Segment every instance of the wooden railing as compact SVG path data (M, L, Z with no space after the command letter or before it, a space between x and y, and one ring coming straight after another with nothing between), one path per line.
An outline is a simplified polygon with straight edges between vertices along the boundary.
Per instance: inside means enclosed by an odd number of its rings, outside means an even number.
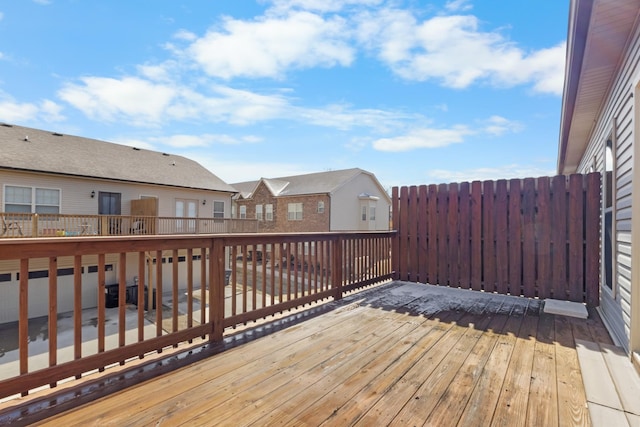
M2 310L15 309L17 319L11 323L0 324L0 335L4 335L3 348L0 354L0 398L27 393L35 388L48 385L54 388L59 381L118 364L201 338L214 342L222 341L225 330L317 301L341 298L345 292L390 279L392 275L390 257L392 232L365 233L253 234L105 237L94 236L59 239L0 239L0 286ZM9 336L15 337L13 348Z
M257 233L257 219L208 218L166 217L112 215L87 215L0 213L2 224L0 231L0 238L39 237L65 237L105 235L125 236L127 235L180 234L253 233Z

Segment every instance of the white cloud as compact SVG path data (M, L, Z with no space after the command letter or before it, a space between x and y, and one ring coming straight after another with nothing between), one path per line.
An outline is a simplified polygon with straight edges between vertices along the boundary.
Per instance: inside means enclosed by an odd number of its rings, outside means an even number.
M534 177L547 176L552 176L556 174L555 169L514 164L497 167L488 167L463 170L455 170L433 169L426 172L431 182L436 183L463 182L504 179Z
M237 137L221 134L183 135L175 135L163 137L158 137L148 138L152 145L160 144L178 148L201 147L207 147L216 144L236 145L250 143L252 144L261 141L261 138L251 135L241 137Z
M134 77L126 77L121 79L97 77L85 77L80 79L82 84L66 84L58 93L59 97L79 109L90 118L99 120L110 121L125 119L137 124L156 124L163 120L163 116L172 100L176 97L176 92L171 86L154 84L146 80Z
M225 18L220 29L213 29L192 44L187 51L193 60L209 75L228 79L235 77L262 77L281 78L289 68L301 68L347 66L353 61L354 50L345 39L345 35L349 30L344 19L337 17L326 20L317 15L306 12L296 12L283 17L262 17L252 22Z
M500 136L506 133L516 133L522 130L523 127L521 123L514 121L512 121L500 116L493 116L483 122L482 132L495 136Z
M472 9L473 7L469 0L450 0L445 3L445 8L449 11L455 12L458 11L467 11Z
M42 5L47 5L52 4L52 0L33 0L33 2Z
M275 11L287 11L293 9L309 10L319 12L336 12L352 6L375 6L383 2L383 0L274 0L272 10Z
M58 122L64 120L64 116L61 114L62 110L61 106L50 100L44 99L36 103L20 103L8 95L0 92L0 121L10 123L19 123L40 121L49 122Z
M230 184L248 181L257 180L263 177L270 178L284 176L290 176L303 174L317 172L316 166L312 165L308 167L295 163L275 162L244 162L240 161L236 158L232 159L220 159L219 156L213 157L203 157L200 153L196 156L192 156L189 152L184 152L179 154L196 159L199 163L224 181Z
M564 43L548 49L526 52L497 31L482 31L477 17L470 15L459 15L437 16L419 23L410 11L393 9L383 9L375 13L363 13L357 18L358 41L371 50L398 75L405 79L414 81L439 80L444 86L461 89L477 83L487 83L497 86L509 87L521 84L533 84L534 91L561 95L564 76ZM465 2L456 2L456 6L463 6Z
M4 15L1 11L0 14L0 22L4 17Z
M414 130L405 135L389 138L379 139L373 142L373 146L376 150L398 152L422 148L433 148L444 147L453 144L463 142L465 136L472 133L466 126L457 126L449 129L444 129L426 128Z

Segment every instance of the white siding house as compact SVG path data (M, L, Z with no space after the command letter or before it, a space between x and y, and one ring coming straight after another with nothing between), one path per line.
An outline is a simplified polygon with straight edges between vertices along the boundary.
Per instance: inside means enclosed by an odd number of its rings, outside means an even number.
M259 229L264 231L279 232L371 231L389 230L389 216L391 199L373 173L357 168L338 170L275 178L263 178L258 181L251 181L232 184L238 192L234 201L238 213L245 212L248 217L259 219ZM257 215L264 210L270 215ZM294 222L293 217L301 219Z
M0 211L4 215L15 213L45 213L79 215L130 215L132 200L152 197L156 199L156 215L162 217L231 218L231 199L236 190L195 161L179 156L85 138L7 124L0 124ZM18 319L18 267L16 262L0 262L0 324ZM37 259L30 263L29 293L42 294L43 298L30 298L29 317L36 317L48 314L47 277L47 259ZM63 257L58 260L59 289L58 307L60 312L71 310L73 301L73 257ZM83 257L82 264L83 308L95 307L97 303L97 260L92 257ZM117 283L118 254L107 254L106 285ZM127 256L127 282L133 284L136 264L135 253ZM171 264L167 256L164 266L167 270L163 278L169 284Z
M640 181L640 169L634 160L640 158L640 144L635 141L640 132L640 3L636 0L572 0L570 10L566 68L559 147L558 171L562 174L601 171L603 178L602 195L602 237L600 313L614 339L632 355L640 350L640 278Z

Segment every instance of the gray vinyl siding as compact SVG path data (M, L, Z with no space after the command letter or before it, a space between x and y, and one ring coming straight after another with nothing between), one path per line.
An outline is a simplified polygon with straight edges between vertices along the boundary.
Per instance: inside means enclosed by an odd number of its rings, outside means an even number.
M625 349L629 349L631 301L631 255L632 201L633 139L634 119L640 119L640 112L634 112L634 100L632 94L637 83L633 79L640 75L640 37L637 27L630 45L617 77L595 125L588 147L579 165L578 172L584 173L589 171L595 160L596 170L604 172L604 145L608 136L614 132L615 150L615 162L614 166L615 180L614 223L615 237L614 252L614 282L616 286L615 299L611 298L611 293L603 289L601 304L601 311L613 333Z

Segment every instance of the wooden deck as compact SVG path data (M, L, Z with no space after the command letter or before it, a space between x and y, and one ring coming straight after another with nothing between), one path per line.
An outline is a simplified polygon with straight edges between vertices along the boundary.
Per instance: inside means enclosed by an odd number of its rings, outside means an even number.
M212 356L44 420L41 425L85 426L89 425L112 426L163 425L205 426L284 425L300 426L395 425L474 426L497 425L563 426L591 424L575 344L576 339L611 344L610 338L594 310L587 321L542 313L538 301L414 284L394 283L329 303L323 313L298 322L278 321L273 333L247 330L227 339L227 349Z

